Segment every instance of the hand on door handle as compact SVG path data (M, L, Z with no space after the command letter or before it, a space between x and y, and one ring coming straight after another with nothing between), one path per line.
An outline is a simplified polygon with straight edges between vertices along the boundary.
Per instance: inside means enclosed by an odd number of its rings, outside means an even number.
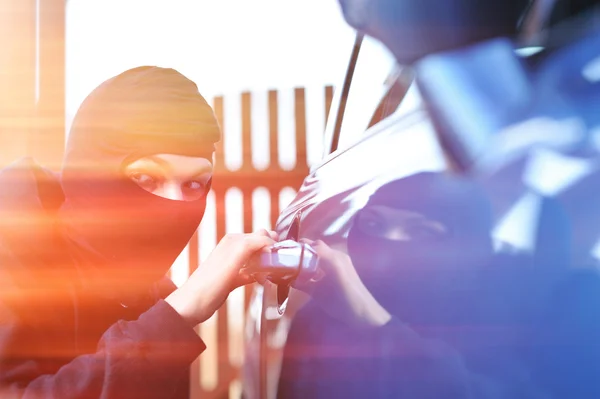
M302 281L311 279L317 273L317 255L315 251L309 244L301 243L291 240L286 240L277 243L270 247L256 253L250 260L244 269L244 273L253 277L257 282L262 283L266 280L282 285L290 285L297 280Z

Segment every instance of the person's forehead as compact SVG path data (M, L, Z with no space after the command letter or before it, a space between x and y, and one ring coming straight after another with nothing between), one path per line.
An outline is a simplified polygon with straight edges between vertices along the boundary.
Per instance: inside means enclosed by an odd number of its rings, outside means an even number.
M212 161L205 158L185 156L174 154L154 154L149 156L143 157L129 164L128 167L138 167L146 165L158 166L164 169L180 171L192 171L196 172L201 171L208 171L212 170Z
M212 161L206 158L200 157L195 157L173 154L156 154L152 156L154 159L163 161L163 162L175 165L189 165L193 166L202 165L212 165Z

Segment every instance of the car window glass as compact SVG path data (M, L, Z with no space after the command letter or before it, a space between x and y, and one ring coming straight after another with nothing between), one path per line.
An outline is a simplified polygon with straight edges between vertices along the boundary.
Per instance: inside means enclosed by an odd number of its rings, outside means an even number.
M423 100L421 94L415 81L413 81L408 89L401 102L393 114L394 114L394 117L400 117L406 115L423 108Z
M369 124L369 128L375 125L391 115L395 112L403 101L407 93L414 81L414 77L411 68L397 66L390 76L389 79L389 87L385 95L376 110Z
M369 37L365 37L362 44L348 96L341 129L339 148L346 147L364 134L368 127L378 106L391 86L390 77L394 72L396 63L392 54L379 42Z

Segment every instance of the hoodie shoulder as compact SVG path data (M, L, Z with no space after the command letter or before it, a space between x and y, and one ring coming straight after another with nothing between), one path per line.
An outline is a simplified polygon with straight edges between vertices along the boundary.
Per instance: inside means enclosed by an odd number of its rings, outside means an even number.
M23 271L27 269L38 270L44 265L52 267L60 262L61 238L57 233L56 212L64 201L64 197L58 177L52 172L41 167L29 158L23 158L0 170L0 268L10 269L14 272Z
M0 170L0 213L4 215L13 212L24 212L54 211L58 209L64 201L64 196L58 175L51 171L40 166L32 158L23 158Z

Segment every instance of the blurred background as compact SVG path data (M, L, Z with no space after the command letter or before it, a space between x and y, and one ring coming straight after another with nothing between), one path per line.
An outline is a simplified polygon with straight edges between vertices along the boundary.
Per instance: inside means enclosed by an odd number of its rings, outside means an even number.
M59 170L70 122L86 95L103 81L127 69L143 65L154 65L175 68L196 82L201 92L213 105L224 131L224 137L218 149L214 189L209 198L206 215L199 230L169 273L179 286L205 257L223 234L273 227L280 209L287 205L311 166L320 160L323 152L323 129L335 86L342 81L355 35L345 24L335 0L211 0L1 0L0 17L1 62L0 125L0 164L4 166L23 156L31 156L47 167ZM232 294L226 306L198 330L209 348L193 368L192 397L238 397L240 390L238 372L242 362L244 313L249 303L249 294L242 288Z

